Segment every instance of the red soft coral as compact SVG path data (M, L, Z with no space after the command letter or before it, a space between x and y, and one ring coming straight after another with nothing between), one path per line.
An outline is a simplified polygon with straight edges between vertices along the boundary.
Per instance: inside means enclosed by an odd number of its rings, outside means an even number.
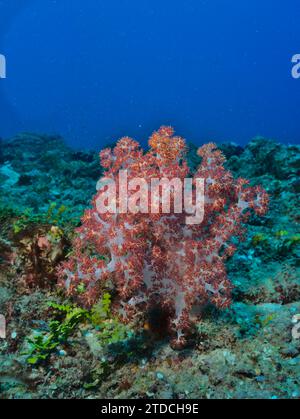
M97 201L105 192L101 179L98 185L98 192L94 198L92 208L86 211L74 242L74 255L60 267L59 274L60 283L70 295L76 295L83 304L90 305L97 301L108 280L112 282L116 291L114 309L125 321L140 313L146 313L154 307L159 307L164 313L168 313L169 331L173 338L173 347L181 347L185 342L186 334L190 327L193 315L209 301L221 308L229 307L231 300L231 284L226 275L225 262L228 257L233 255L235 248L231 242L232 237L241 237L242 231L241 223L247 221L251 209L261 216L267 210L268 196L262 189L249 187L247 181L243 179L235 180L229 171L224 168L225 158L213 143L206 144L197 151L203 162L193 176L194 188L197 177L205 179L204 217L201 224L189 225L185 223L186 213L176 213L172 204L169 213L164 213L162 203L158 201L157 213L120 213L119 193L121 188L119 177L119 170L127 170L128 182L138 177L146 180L179 178L183 181L190 173L184 157L186 146L182 138L173 136L174 132L171 127L163 127L152 135L149 141L150 149L146 154L139 148L139 144L127 137L121 139L113 150L105 149L100 154L102 166L106 169L105 182L114 181L117 193L114 205L116 212L101 214L97 210ZM132 198L135 191L129 190L127 195ZM150 199L150 195L142 197Z

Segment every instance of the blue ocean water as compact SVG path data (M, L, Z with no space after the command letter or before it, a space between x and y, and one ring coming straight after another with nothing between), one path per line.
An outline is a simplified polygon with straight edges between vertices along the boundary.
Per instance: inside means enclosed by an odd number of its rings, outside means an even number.
M21 131L60 133L72 146L98 149L126 133L140 140L147 138L152 131L162 124L172 124L181 135L198 144L209 139L220 141L232 140L243 145L256 135L271 137L286 143L299 143L299 115L300 79L294 79L291 74L293 56L300 53L300 9L298 0L254 0L250 1L226 0L84 0L0 0L0 54L5 55L7 63L7 79L0 79L0 137L9 137Z

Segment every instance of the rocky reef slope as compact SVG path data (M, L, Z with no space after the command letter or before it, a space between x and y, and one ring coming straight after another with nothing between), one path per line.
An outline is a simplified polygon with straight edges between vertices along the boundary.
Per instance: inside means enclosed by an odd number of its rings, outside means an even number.
M228 160L227 165L235 176L247 177L254 184L260 184L269 192L271 199L269 213L261 219L253 217L247 229L246 239L227 265L229 276L234 286L234 303L230 309L221 311L208 307L196 328L190 347L180 352L173 351L163 337L152 333L145 324L138 334L123 328L116 320L109 317L109 298L91 313L80 311L57 290L55 269L70 251L70 240L84 208L88 206L101 172L97 153L76 151L67 147L61 138L24 134L0 144L0 313L7 317L7 339L0 339L0 398L241 398L300 398L300 340L292 336L293 318L300 313L299 235L300 147L284 145L258 137L244 148L231 144L220 145ZM192 169L198 162L192 144L189 153L189 162Z

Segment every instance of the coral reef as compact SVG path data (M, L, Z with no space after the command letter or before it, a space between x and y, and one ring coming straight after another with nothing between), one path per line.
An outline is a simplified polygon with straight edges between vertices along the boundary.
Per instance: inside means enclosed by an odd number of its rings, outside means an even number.
M65 146L60 138L25 134L14 139L0 142L0 166L1 170L0 211L0 313L7 317L7 339L0 339L0 398L96 398L202 399L233 398L300 399L300 340L293 338L293 318L300 313L299 218L299 147L280 144L273 141L259 138L252 141L244 148L231 144L218 144L227 159L223 166L236 178L248 177L251 186L260 185L270 194L269 210L264 217L250 216L244 235L245 240L239 243L235 253L226 262L227 275L233 286L231 306L223 311L209 305L203 308L201 319L195 321L190 347L178 352L171 348L165 335L157 333L146 323L141 326L139 335L134 334L128 326L122 325L114 315L113 301L116 295L113 288L105 290L113 297L102 300L77 321L74 302L64 296L56 286L52 276L42 284L43 273L29 286L24 280L31 270L31 257L21 242L23 236L33 242L38 237L46 237L53 227L62 231L67 244L62 250L62 259L66 258L72 249L69 245L74 239L73 231L95 190L95 183L101 175L97 153L74 151ZM41 353L29 341L35 342L35 336L49 337L53 331L58 331L58 339L45 360L29 364L30 354ZM189 145L187 160L193 174L201 162L195 146ZM40 266L47 276L58 264L48 259L50 252L43 248ZM12 186L9 180L7 167L17 173L19 180ZM152 313L151 321L159 328L159 317ZM59 214L62 205L69 209ZM68 323L68 318L76 319L75 323ZM58 244L50 241L51 247ZM48 211L56 203L55 209Z

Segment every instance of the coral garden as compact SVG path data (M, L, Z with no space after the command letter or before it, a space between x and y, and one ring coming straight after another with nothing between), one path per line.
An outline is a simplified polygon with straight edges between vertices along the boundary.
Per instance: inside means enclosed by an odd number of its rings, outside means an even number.
M164 127L152 135L146 153L131 139L125 138L100 153L102 168L97 153L74 150L66 146L61 138L42 135L25 134L0 142L0 313L6 317L6 339L0 339L0 398L238 398L300 398L300 341L294 333L296 315L300 314L299 233L300 147L284 145L271 140L256 138L244 148L233 143L204 145L199 149L175 136L170 128ZM183 220L187 214L165 214L160 207L156 214L107 214L100 216L97 210L97 201L103 192L99 187L99 177L116 180L119 169L127 169L129 178L205 178L205 214L202 224L186 225Z

